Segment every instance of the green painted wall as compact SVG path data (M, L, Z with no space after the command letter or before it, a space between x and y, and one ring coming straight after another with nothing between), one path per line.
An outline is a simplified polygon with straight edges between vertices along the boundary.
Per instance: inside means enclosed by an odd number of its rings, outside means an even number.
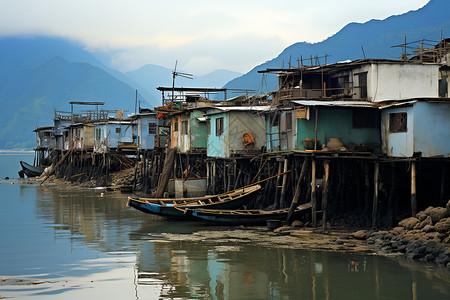
M358 112L351 108L336 108L318 107L318 140L322 145L328 143L331 137L336 137L340 138L344 145L349 143L356 144L363 144L368 145L370 149L379 152L380 150L380 122L379 111L375 110L370 110L376 115L377 121L376 120L377 128L353 128L353 113ZM311 116L310 120L302 119L297 119L297 145L296 149L301 150L305 150L301 141L307 138L314 139L315 137L315 113L314 108L311 108Z
M191 144L190 142L191 149L194 148L206 148L207 144L207 131L206 122L199 122L197 118L201 118L204 117L202 112L198 110L195 110L190 113L190 134Z

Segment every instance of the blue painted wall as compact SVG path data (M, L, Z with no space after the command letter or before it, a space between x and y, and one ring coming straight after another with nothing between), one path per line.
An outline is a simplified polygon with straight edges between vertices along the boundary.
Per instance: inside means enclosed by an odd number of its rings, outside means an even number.
M443 155L448 157L450 154L450 103L418 102L414 104L414 116L413 120L414 124L414 152L421 152L423 157L430 157Z
M229 129L229 117L227 113L218 113L207 117L210 119L210 133L207 138L207 156L212 157L229 157L230 153L229 144L228 138L226 138L226 133ZM223 121L224 129L223 133L219 136L216 135L216 120L219 118L224 118L224 123Z
M419 101L408 107L393 107L384 109L382 115L383 149L383 153L389 156L396 157L411 157L416 153L421 153L422 157L444 156L449 158L450 154L450 103ZM407 132L395 133L389 132L389 115L392 113L403 113L407 113Z

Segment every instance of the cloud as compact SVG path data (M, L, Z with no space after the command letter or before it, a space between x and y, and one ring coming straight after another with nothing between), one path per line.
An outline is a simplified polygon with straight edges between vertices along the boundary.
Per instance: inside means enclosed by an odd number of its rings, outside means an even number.
M172 69L177 59L180 66L183 70L199 75L202 75L217 69L223 69L234 70L242 72L247 72L256 64L260 64L277 53L283 50L282 42L280 38L276 37L267 38L250 35L243 35L226 39L218 38L206 38L195 40L189 43L170 49L162 49L152 46L143 46L135 48L124 49L115 53L110 64L122 71L127 71L135 69L145 64L157 64Z
M380 0L376 1L344 0L339 1L331 0L312 1L308 0L287 0L281 1L264 0L254 1L230 0L220 3L208 0L168 0L163 2L152 0L13 0L0 0L0 36L31 34L64 37L80 41L91 51L115 54L110 62L122 70L130 70L149 63L172 66L177 58L194 72L205 72L208 68L219 67L245 72L255 65L276 56L284 48L298 41L318 42L332 35L349 22L364 22L374 18L385 18L392 14L397 14L422 7L429 0Z

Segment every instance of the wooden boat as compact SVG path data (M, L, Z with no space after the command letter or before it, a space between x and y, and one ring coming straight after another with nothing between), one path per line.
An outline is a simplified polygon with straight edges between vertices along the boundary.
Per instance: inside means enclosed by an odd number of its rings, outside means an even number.
M40 176L44 171L44 169L39 167L33 166L21 160L20 163L21 166L23 171L27 176L28 177L33 177Z
M269 211L259 210L229 210L207 209L187 209L185 213L197 219L223 225L266 225L267 220L286 220L289 210L289 208ZM294 212L294 217L305 212L313 206L310 202L298 206Z
M208 208L213 209L237 209L246 203L251 200L251 195L260 190L262 187L258 184L253 185L234 190L226 193L201 197L189 198L178 198L170 199L129 197L126 205L144 212L162 216L186 218L185 210L190 209Z

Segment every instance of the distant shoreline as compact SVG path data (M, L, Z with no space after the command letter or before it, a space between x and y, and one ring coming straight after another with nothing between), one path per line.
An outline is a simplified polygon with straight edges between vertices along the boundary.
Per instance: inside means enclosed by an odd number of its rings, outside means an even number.
M9 154L34 154L34 151L32 150L0 150L0 155L4 154L8 155Z

